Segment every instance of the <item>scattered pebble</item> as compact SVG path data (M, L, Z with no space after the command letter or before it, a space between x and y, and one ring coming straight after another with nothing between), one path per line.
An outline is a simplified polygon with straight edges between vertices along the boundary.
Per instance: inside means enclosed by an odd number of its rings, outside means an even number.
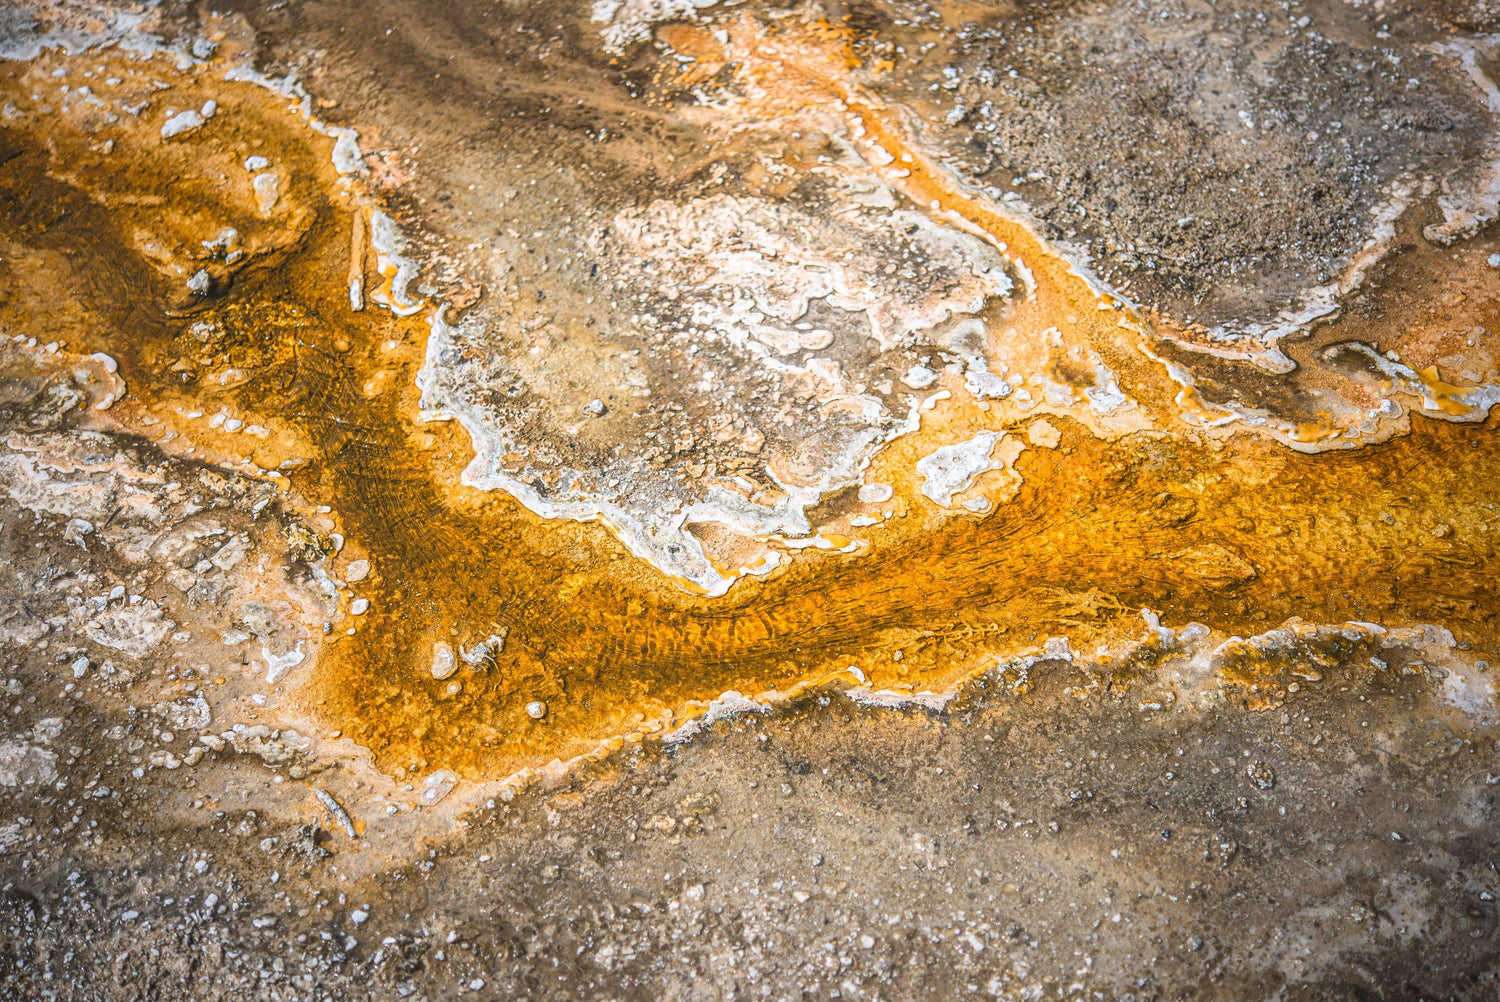
M1271 790L1275 784L1275 775L1271 767L1258 761L1248 764L1246 772L1248 777L1256 788L1262 790Z
M446 679L455 673L458 666L452 647L445 642L440 642L435 646L433 658L430 669L432 677L439 680Z
M196 129L204 124L204 118L198 110L189 110L180 112L168 118L161 128L161 137L166 138L172 138Z
M446 770L439 770L427 778L420 796L421 803L425 806L432 806L442 800L457 784L458 778L456 774Z
M932 370L923 366L913 366L901 377L901 381L909 387L915 389L922 389L937 381L939 375Z
M268 215L280 199L280 177L273 173L259 173L252 180L252 186L257 202L257 209L263 215Z

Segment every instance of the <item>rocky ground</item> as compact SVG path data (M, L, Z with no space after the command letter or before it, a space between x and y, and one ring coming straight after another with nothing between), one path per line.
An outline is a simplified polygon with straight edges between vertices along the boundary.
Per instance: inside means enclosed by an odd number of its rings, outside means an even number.
M453 829L401 848L354 843L307 798L284 763L214 752L193 767L136 778L131 765L164 746L157 717L66 691L54 659L32 658L9 669L7 731L56 755L56 779L6 792L1 972L8 998L500 998L611 999L1049 997L1128 998L1485 999L1497 991L1497 734L1444 703L1437 679L1357 662L1332 668L1277 709L1160 710L1149 680L1081 701L1068 688L1090 677L1047 661L1025 695L992 678L944 713L861 708L836 695L811 696L783 714L722 722L685 745L625 752L588 773L464 817Z

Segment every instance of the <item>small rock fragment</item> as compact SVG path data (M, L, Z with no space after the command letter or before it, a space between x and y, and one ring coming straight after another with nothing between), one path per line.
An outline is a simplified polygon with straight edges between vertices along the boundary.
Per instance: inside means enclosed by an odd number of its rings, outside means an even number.
M1259 761L1254 761L1247 766L1247 775L1257 789L1264 790L1271 790L1275 784L1275 775L1271 767Z
M983 369L971 369L966 373L965 388L970 394L978 399L994 398L998 399L1009 395L1013 389L1006 380Z
M923 366L913 366L901 377L901 381L909 387L915 389L922 389L937 381L939 375L932 370Z
M67 523L64 530L64 540L86 550L87 546L84 537L94 532L94 525L89 520L78 518L72 518Z
M0 786L9 787L49 784L57 778L57 756L49 750L14 741L0 745Z
M167 119L161 129L161 137L166 138L172 138L196 129L204 124L204 117L196 110L189 109L176 114Z
M262 173L255 176L252 180L252 185L257 201L257 209L261 215L268 215L278 202L280 193L280 179L278 175L273 173Z
M439 770L427 778L420 796L421 803L426 806L433 806L444 798L454 787L458 780L457 775L447 770Z
M457 664L452 647L445 642L440 642L435 646L431 669L432 678L440 680L448 678L457 670Z

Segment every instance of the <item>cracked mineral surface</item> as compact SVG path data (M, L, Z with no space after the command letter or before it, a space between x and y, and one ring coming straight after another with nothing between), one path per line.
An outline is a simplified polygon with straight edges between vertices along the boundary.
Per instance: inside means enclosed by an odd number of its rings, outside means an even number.
M1499 520L1500 286L1500 20L1484 0L573 2L18 0L0 9L0 998L1107 999L1494 999L1499 988Z

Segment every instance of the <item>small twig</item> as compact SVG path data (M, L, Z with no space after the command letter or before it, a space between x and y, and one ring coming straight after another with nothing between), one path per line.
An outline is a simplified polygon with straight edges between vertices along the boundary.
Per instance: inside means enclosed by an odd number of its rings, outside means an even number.
M357 838L357 832L352 818L337 800L327 789L319 787L314 789L315 796L350 838Z
M364 308L364 264L366 252L366 222L362 209L356 208L354 215L351 242L351 254L348 281L351 308L357 312Z

